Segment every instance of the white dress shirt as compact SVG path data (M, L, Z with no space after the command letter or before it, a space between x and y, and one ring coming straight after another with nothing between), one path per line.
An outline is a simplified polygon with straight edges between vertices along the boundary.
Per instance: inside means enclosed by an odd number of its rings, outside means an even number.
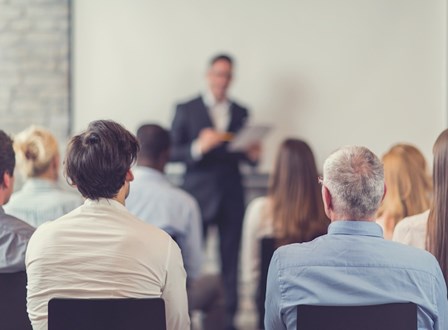
M392 240L395 241L423 249L425 249L426 241L427 226L427 222L429 215L429 210L422 213L412 216L405 218L398 223L395 227Z
M231 116L230 115L230 108L231 102L227 99L221 101L217 101L211 93L212 92L208 91L203 95L203 101L208 110L208 113L213 124L215 129L220 132L226 132L229 125Z
M228 127L230 123L231 118L230 109L231 103L228 99L218 102L209 90L208 90L203 94L202 99L208 111L208 114L215 130L221 132L227 132ZM202 153L199 146L197 138L191 145L191 155L194 160L200 160L202 157Z
M197 278L201 272L203 255L202 248L202 225L199 207L195 199L186 192L172 185L167 179L164 174L156 170L146 167L137 166L133 169L134 179L131 183L130 189L130 193L126 201L126 206L132 214L146 222L164 230L171 235L175 237L182 253L186 271L189 280Z
M54 297L85 298L133 298L162 297L165 301L167 329L189 329L190 324L188 313L186 290L186 276L180 251L170 236L161 230L136 218L118 201L107 199L101 199L97 201L87 200L83 205L57 220L43 224L36 231L29 242L25 260L28 279L27 309L34 330L47 330L47 302Z

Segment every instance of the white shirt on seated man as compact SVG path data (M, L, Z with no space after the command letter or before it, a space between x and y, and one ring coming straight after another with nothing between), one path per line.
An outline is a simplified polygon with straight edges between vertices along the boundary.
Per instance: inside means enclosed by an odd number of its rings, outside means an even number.
M26 255L26 267L28 275L28 288L27 299L28 313L34 330L47 330L47 310L48 302L52 297L69 298L137 298L162 297L165 302L167 329L188 329L190 325L186 291L186 275L180 250L170 236L154 226L145 223L128 212L124 205L133 176L130 168L136 158L139 147L136 138L121 126L111 121L96 121L91 123L86 131L72 138L68 146L65 163L65 171L68 178L86 199L82 206L54 221L41 225L30 240Z

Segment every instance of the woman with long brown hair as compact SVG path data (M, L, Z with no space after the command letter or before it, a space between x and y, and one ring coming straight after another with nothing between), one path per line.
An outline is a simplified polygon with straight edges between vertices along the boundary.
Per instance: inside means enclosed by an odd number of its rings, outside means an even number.
M247 208L243 226L242 255L242 273L244 282L252 285L258 283L260 275L260 241L266 237L274 237L276 247L287 244L310 241L316 237L326 233L329 222L325 214L322 200L320 187L317 180L318 175L313 154L307 143L297 139L285 139L280 147L277 156L274 171L270 178L268 196L254 199Z
M393 146L383 155L382 160L384 167L385 180L387 192L381 205L377 213L377 223L382 226L385 239L392 239L392 235L396 225L401 220L406 217L421 213L429 208L432 186L430 176L428 172L425 158L419 150L412 145L406 144L397 144Z
M433 201L429 211L420 214L403 220L397 225L394 234L394 240L421 248L425 248L435 256L439 263L446 282L448 283L448 207L447 203L448 199L448 129L442 132L438 137L433 148Z
M426 246L427 250L435 256L439 263L446 282L448 283L448 210L447 201L448 203L448 130L444 130L439 136L436 141L433 148L434 159L433 162L433 173L434 197L433 205L430 210L427 227L427 236Z

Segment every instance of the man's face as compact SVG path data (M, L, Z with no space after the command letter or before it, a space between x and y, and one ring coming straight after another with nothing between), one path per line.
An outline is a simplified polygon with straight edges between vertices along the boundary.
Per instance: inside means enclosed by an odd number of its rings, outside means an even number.
M224 60L217 60L209 69L207 75L208 82L209 88L217 101L223 101L226 97L228 88L230 84L232 77L232 65L228 61Z

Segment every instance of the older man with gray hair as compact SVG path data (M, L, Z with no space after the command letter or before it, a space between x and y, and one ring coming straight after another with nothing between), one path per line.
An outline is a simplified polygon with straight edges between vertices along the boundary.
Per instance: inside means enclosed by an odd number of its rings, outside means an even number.
M365 147L350 146L339 149L329 156L323 166L322 195L326 214L331 220L327 235L322 236L311 242L284 246L275 252L270 264L267 287L266 304L265 329L296 329L297 321L296 305L369 305L402 302L412 302L417 305L418 329L448 329L448 309L446 285L439 266L435 258L425 251L385 240L380 226L375 223L374 216L386 191L384 181L383 167L378 157Z

